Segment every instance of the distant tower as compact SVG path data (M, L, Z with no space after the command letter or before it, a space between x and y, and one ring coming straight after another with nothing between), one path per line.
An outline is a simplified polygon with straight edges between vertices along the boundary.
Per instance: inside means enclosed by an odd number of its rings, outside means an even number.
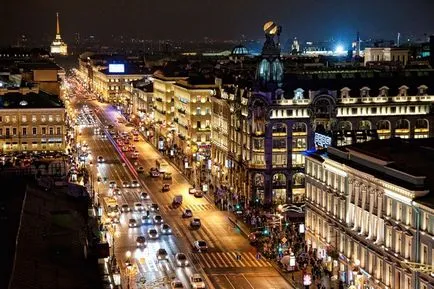
M359 32L357 32L356 43L356 56L357 58L360 57L360 36Z
M298 39L295 36L291 47L291 53L294 54L298 54L300 51L300 47Z
M62 39L60 33L59 13L56 13L56 35L51 45L51 52L52 54L67 55L67 45Z

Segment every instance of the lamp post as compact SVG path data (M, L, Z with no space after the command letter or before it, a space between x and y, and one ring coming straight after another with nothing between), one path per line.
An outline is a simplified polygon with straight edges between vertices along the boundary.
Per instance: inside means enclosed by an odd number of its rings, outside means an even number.
M127 251L125 255L127 259L126 260L125 265L126 263L126 274L128 279L127 282L128 289L130 289L130 276L132 269L131 256L131 252L129 251Z

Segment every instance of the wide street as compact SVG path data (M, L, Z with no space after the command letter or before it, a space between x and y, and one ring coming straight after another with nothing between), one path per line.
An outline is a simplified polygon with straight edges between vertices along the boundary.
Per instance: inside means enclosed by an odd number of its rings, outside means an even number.
M94 188L101 202L104 196L112 195L112 191L109 187L109 181L115 181L122 193L116 197L119 206L126 204L132 209L135 202L141 202L146 207L152 203L158 203L160 212L150 212L151 217L159 214L172 230L172 234L163 234L159 225L143 223L142 216L146 216L146 211L121 213L120 222L107 238L111 245L114 234L114 252L122 267L127 260L126 251L132 252L131 261L135 266L129 281L130 288L145 288L137 281L144 278L148 283L166 277L171 280L174 276L183 283L185 288L192 288L189 281L189 276L194 273L200 273L211 288L233 289L273 288L278 289L291 288L266 259L256 259L256 251L228 219L229 213L218 209L206 198L197 198L188 192L190 185L180 172L170 165L169 171L172 175L169 192L162 192L163 178L152 178L149 174L149 170L156 165L155 161L162 156L140 136L139 141L131 142L139 153L139 159L131 159L131 152L122 152L108 131L130 132L134 127L126 125L125 120L113 106L93 100L84 99L82 94L71 98L74 108L84 117L94 111L97 126L82 126L79 142L88 144L91 155L86 164L93 174ZM193 217L201 219L200 229L191 229L189 225L192 218L182 218L182 212L188 208L193 212ZM176 266L175 253L184 252L190 262L189 266L181 267ZM197 240L204 240L208 246L208 252L196 252L191 245ZM167 261L158 261L156 255L158 248L165 248L169 257ZM144 236L148 239L146 248L138 250L135 239L139 236ZM160 234L157 240L150 240L146 230L155 226ZM174 195L183 195L183 204L175 209L171 205ZM122 182L130 182L137 179L141 188L124 188ZM129 228L128 223L130 218L136 218L138 227ZM140 200L140 191L150 194L150 200ZM70 79L71 92L79 85L76 80ZM105 137L94 133L94 127L100 127ZM144 167L144 173L137 173L138 166ZM105 159L101 164L97 162L98 155ZM113 125L113 129L104 128L108 125ZM106 181L97 182L98 177ZM128 285L128 280L124 280L124 285ZM83 110L84 103L89 107ZM242 258L237 258L238 253Z

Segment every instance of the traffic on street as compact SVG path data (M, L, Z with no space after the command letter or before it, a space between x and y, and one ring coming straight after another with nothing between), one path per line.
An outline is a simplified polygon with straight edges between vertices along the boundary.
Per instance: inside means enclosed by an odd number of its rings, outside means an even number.
M77 144L79 148L78 155L82 165L89 169L94 202L101 214L101 220L105 240L109 243L112 257L118 265L123 277L122 282L126 288L170 288L272 288L281 289L291 287L266 258L259 257L256 250L234 225L228 219L229 212L218 210L202 191L197 191L177 169L164 159L150 143L146 142L141 132L125 119L117 109L109 104L100 102L82 87L77 78L69 77L68 81L71 92L70 100L77 114Z

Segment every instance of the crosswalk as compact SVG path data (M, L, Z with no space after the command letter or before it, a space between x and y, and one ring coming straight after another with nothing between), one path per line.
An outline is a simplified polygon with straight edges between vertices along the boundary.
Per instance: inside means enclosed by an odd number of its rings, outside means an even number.
M169 211L174 210L184 211L185 209L189 209L193 212L204 212L212 210L214 210L214 206L211 204L193 204L189 205L182 205L176 208L174 208L170 205L164 205L165 209Z
M239 253L233 252L211 252L207 253L200 253L194 254L203 268L225 268L248 267L269 267L273 266L264 258L257 259L253 253L249 252L243 252ZM237 261L237 253L242 257Z

